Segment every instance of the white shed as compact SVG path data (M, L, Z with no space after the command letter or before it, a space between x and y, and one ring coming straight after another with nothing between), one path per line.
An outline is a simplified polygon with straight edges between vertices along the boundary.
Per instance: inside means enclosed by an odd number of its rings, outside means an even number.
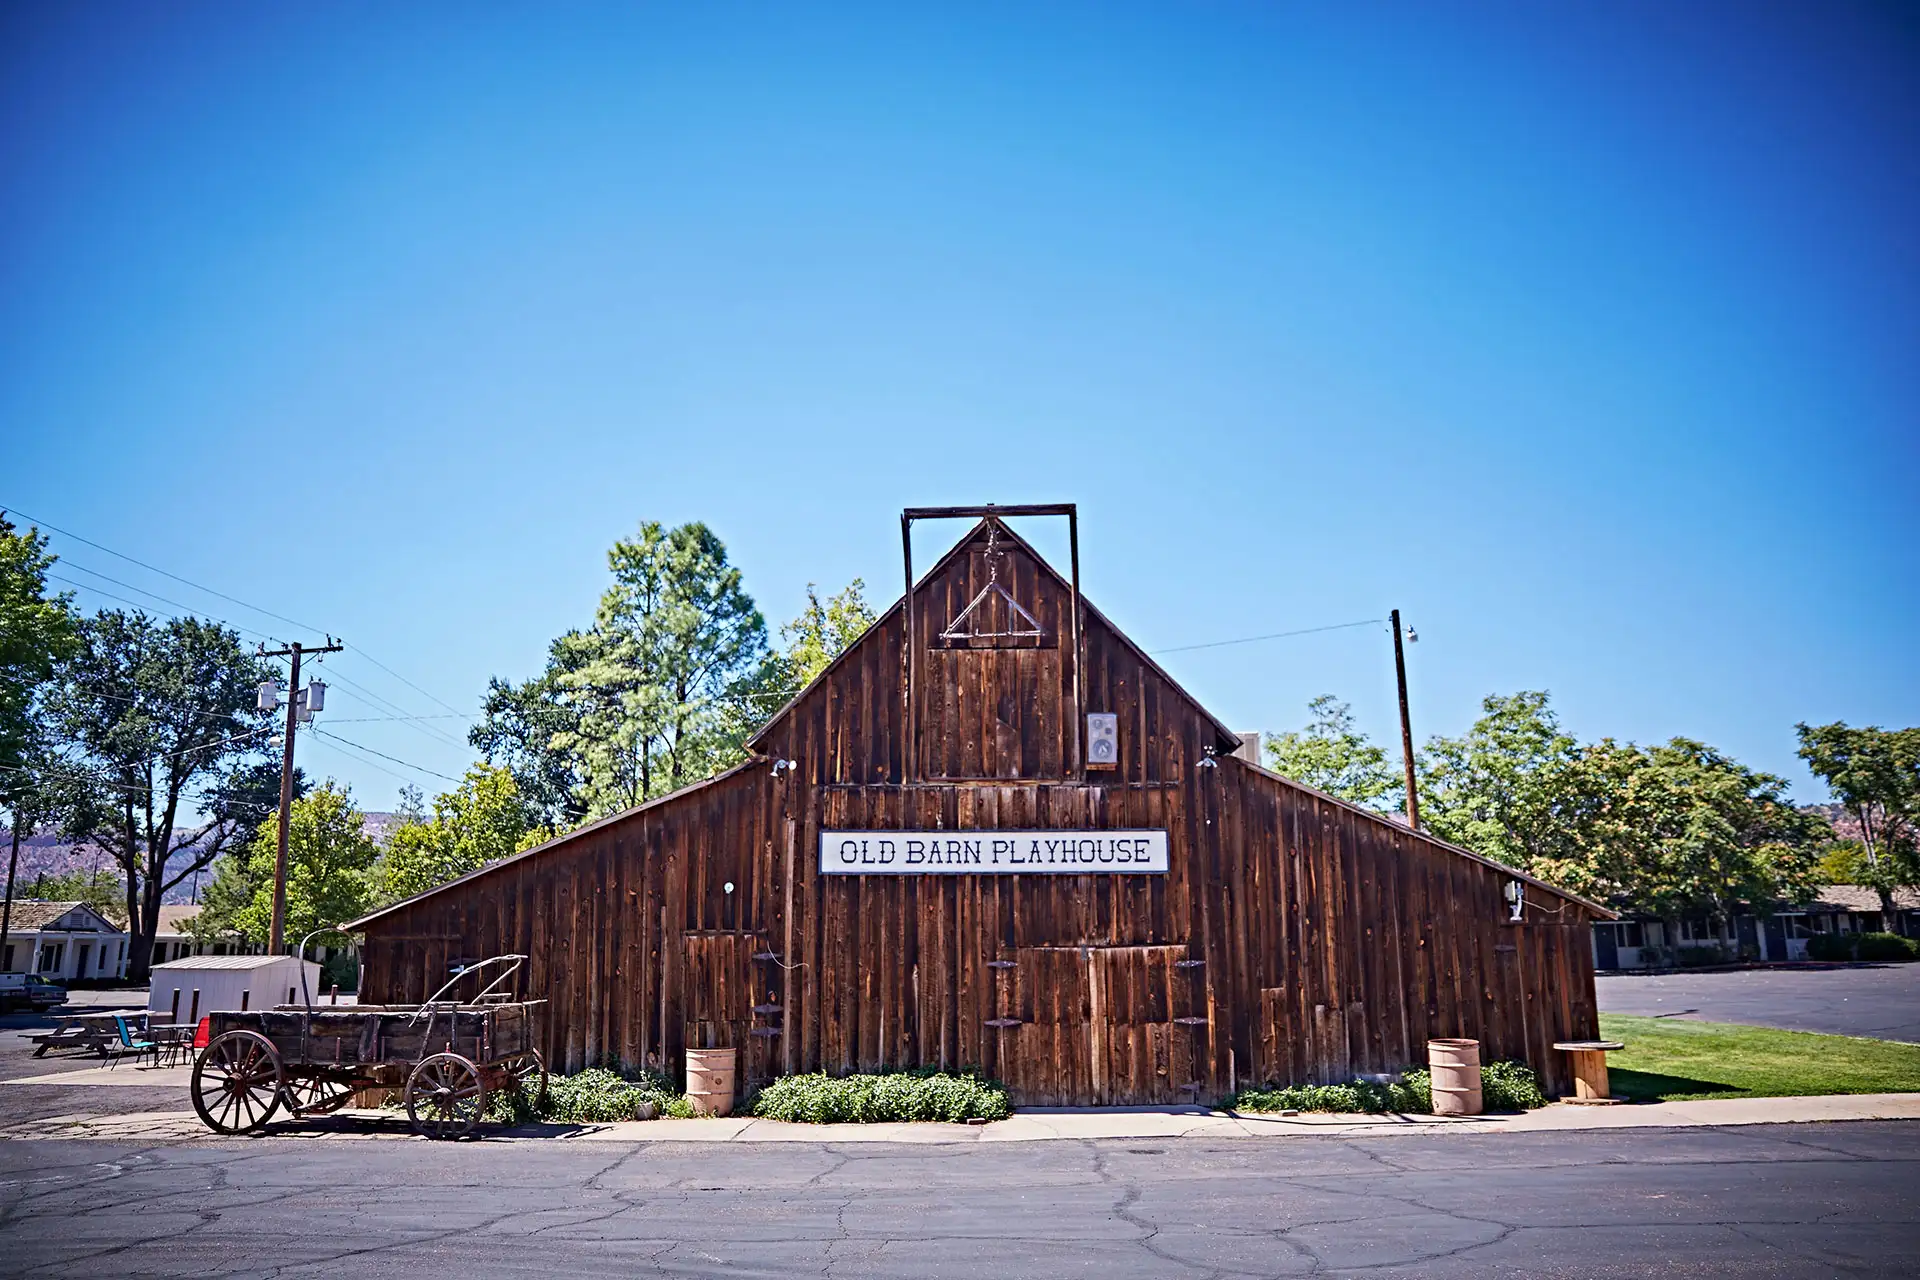
M240 1011L301 1003L301 965L305 965L308 993L317 999L320 991L321 966L292 956L250 955L207 955L190 957L152 967L148 1009L154 1022L192 1023L211 1011Z

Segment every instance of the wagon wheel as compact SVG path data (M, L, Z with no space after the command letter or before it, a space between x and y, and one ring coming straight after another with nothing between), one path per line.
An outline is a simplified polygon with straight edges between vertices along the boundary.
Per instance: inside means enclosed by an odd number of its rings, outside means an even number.
M295 1078L287 1082L283 1093L290 1111L298 1118L331 1113L349 1105L360 1086L358 1082L320 1075Z
M219 1133L234 1134L255 1131L264 1126L279 1106L286 1075L278 1052L270 1040L253 1031L233 1030L215 1037L197 1058L192 1072L190 1093L194 1109L208 1127Z
M517 1092L537 1107L544 1107L548 1094L549 1075L542 1055L536 1050L528 1050L503 1060L499 1065L508 1077L506 1088Z
M486 1112L486 1091L480 1070L474 1062L458 1054L443 1052L424 1059L411 1073L405 1091L406 1110L415 1131L431 1138L457 1138L469 1133Z

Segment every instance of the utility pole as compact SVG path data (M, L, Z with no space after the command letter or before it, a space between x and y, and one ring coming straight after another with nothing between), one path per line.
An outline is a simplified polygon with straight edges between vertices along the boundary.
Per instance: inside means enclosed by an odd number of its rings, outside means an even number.
M279 955L284 949L285 901L293 779L295 732L302 710L309 716L320 707L307 707L307 694L299 689L300 671L303 653L323 654L341 651L344 646L331 643L325 646L307 647L294 643L283 649L259 652L261 657L290 656L291 670L286 708L277 846L268 954ZM263 686L260 696L261 709L272 709L267 700L267 688Z
M1390 611L1390 625L1393 632L1394 654L1397 680L1405 778L1406 809L1409 826L1415 831L1419 830L1418 806L1413 741L1410 724L1410 715L1400 613L1397 608Z

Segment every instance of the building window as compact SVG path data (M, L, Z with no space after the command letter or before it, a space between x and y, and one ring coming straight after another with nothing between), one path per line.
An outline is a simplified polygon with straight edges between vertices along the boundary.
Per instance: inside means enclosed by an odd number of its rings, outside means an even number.
M42 948L39 967L39 972L44 973L53 972L58 970L64 957L65 942L45 944Z

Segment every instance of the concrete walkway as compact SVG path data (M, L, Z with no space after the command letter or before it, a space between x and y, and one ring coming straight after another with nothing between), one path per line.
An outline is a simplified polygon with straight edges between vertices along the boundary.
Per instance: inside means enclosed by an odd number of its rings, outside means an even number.
M1290 1116L1210 1111L1199 1108L1038 1109L1020 1111L1008 1120L982 1125L931 1123L808 1125L739 1117L566 1126L548 1125L488 1132L492 1141L736 1143L868 1143L961 1144L1103 1139L1279 1139L1298 1136L1388 1137L1410 1135L1558 1132L1644 1128L1683 1128L1861 1120L1920 1120L1920 1093L1714 1100L1594 1107L1558 1104L1526 1113L1466 1118L1305 1114ZM157 1140L214 1139L189 1110L106 1115L93 1113L52 1116L0 1128L0 1139L79 1138ZM403 1116L393 1112L351 1112L310 1122L273 1124L267 1138L360 1139L412 1138Z

